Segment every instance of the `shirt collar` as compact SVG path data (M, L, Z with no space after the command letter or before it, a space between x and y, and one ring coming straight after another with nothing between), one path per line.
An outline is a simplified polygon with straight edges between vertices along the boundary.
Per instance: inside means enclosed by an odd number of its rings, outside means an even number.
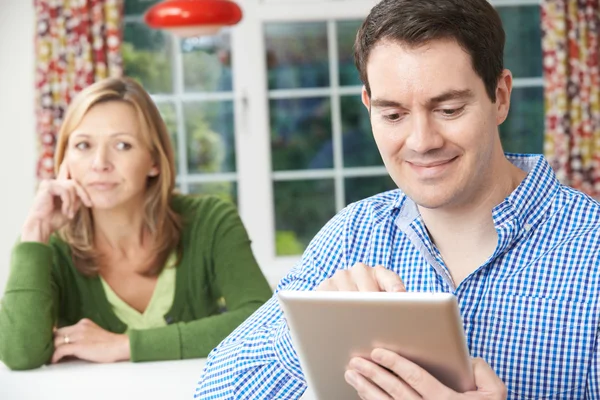
M507 159L516 166L528 173L526 177L516 189L502 202L493 209L492 214L495 226L497 227L508 221L516 220L518 228L525 227L526 231L540 223L553 198L561 186L550 166L542 155L506 154ZM396 221L397 226L401 228L407 227L416 219L421 217L416 204L401 191L397 191L398 195L392 205L391 210L400 209Z
M516 189L501 203L493 209L492 214L495 225L498 226L511 219L516 219L519 228L523 228L527 231L539 224L551 204L553 199L560 188L560 184L550 166L543 156L537 155L529 155L507 154L507 159L516 166L528 173L526 177Z

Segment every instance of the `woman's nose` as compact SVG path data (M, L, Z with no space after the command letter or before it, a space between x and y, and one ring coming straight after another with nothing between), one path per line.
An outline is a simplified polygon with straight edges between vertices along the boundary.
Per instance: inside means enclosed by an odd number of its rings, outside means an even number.
M94 155L92 167L95 171L105 171L110 170L111 166L112 166L109 159L108 152L102 148L98 148Z

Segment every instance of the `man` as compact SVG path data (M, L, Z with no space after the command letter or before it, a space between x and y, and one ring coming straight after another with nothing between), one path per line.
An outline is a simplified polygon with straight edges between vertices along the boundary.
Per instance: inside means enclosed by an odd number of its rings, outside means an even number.
M385 349L373 349L372 362L356 357L350 361L345 377L364 399L482 399L521 398L600 399L598 333L600 314L600 204L584 194L561 185L542 156L504 156L497 129L508 115L512 85L511 72L503 68L504 32L498 14L486 0L384 0L374 7L358 32L355 47L356 64L364 84L362 100L370 115L374 137L389 173L399 188L350 205L333 218L312 241L298 266L280 282L278 290L440 291L453 293L458 297L467 343L472 354L477 391L465 394L454 393L414 364ZM286 325L275 296L233 333L210 356L196 395L202 398L298 398L307 387Z

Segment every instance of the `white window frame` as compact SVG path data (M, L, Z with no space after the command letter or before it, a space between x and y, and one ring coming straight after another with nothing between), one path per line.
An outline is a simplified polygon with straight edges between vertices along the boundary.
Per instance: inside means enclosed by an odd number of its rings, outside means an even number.
M343 197L338 192L343 191L344 178L350 176L380 176L386 174L384 167L360 168L343 168L341 160L341 138L339 94L360 93L361 87L339 87L337 80L336 34L334 21L360 19L365 17L378 0L303 0L246 0L241 2L245 19L232 31L233 74L235 78L234 87L236 94L236 143L238 166L238 188L240 213L253 241L253 249L265 274L271 283L275 284L300 260L300 256L276 257L273 188L273 181L313 177L334 178L336 182L336 209L340 210L345 205L339 202ZM285 97L292 92L296 94L303 92L307 95L330 95L332 103L332 129L334 144L334 168L326 170L290 171L271 171L271 148L269 130L269 99L279 95ZM331 83L329 88L285 90L267 91L264 39L263 27L266 22L296 22L328 21L330 75ZM539 5L542 0L496 0L490 2L497 7ZM543 86L543 77L514 79L514 88L537 87Z
M239 206L240 214L253 241L253 250L264 273L271 284L276 284L299 261L300 256L277 256L275 246L275 230L273 190L273 181L315 177L324 177L342 180L342 185L336 184L336 191L343 191L343 181L340 150L340 144L334 146L334 168L326 170L290 171L272 171L269 117L269 99L278 96L286 97L290 93L296 94L331 96L333 113L332 117L334 141L341 142L341 131L339 113L339 91L337 83L337 67L336 46L329 45L330 72L331 86L327 88L283 90L267 91L267 70L265 62L264 24L271 22L295 22L328 21L328 36L330 45L337 41L333 20L363 19L368 13L377 0L313 1L308 2L285 0L271 2L267 0L247 0L238 3L243 7L244 18L232 32L233 71L235 96L236 136ZM385 168L366 168L362 176L383 175ZM360 93L360 87L343 89L355 93ZM338 201L336 205L337 210L345 206ZM336 193L337 199L343 198Z
M300 260L300 256L276 256L273 187L273 181L312 178L330 178L336 181L336 210L343 208L344 178L351 177L388 175L383 167L344 168L342 161L340 94L360 94L361 87L339 87L338 77L336 21L363 19L379 0L237 0L243 11L243 20L231 30L231 41L233 93L214 93L198 94L186 93L183 86L182 61L178 38L172 37L173 55L173 94L152 96L157 103L170 102L175 105L178 130L178 183L183 192L187 192L190 184L211 182L232 181L237 182L238 206L241 217L252 240L253 251L267 279L274 286ZM330 98L332 113L332 130L334 145L334 167L326 170L284 171L272 171L269 117L269 98L287 97L291 96L321 96ZM330 86L326 88L305 89L267 90L267 71L265 59L264 24L272 22L308 22L312 21L327 22L329 53ZM186 139L182 105L184 100L232 100L234 104L234 122L236 161L236 173L188 174ZM492 4L497 7L539 5L542 0L491 0ZM543 77L514 79L514 88L537 87L543 86Z

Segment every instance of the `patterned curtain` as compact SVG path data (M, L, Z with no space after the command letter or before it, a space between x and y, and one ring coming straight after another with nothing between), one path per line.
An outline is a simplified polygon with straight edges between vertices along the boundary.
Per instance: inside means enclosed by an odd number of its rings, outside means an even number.
M599 0L542 0L542 17L546 115L545 153L562 182L600 199L600 62L599 58L600 14Z
M41 146L37 167L37 176L41 179L54 177L53 158L57 132L60 127L65 110L73 96L85 87L96 81L109 76L119 76L123 73L120 49L122 39L121 35L123 0L35 0L37 30L35 39L36 43L36 107L37 129Z

